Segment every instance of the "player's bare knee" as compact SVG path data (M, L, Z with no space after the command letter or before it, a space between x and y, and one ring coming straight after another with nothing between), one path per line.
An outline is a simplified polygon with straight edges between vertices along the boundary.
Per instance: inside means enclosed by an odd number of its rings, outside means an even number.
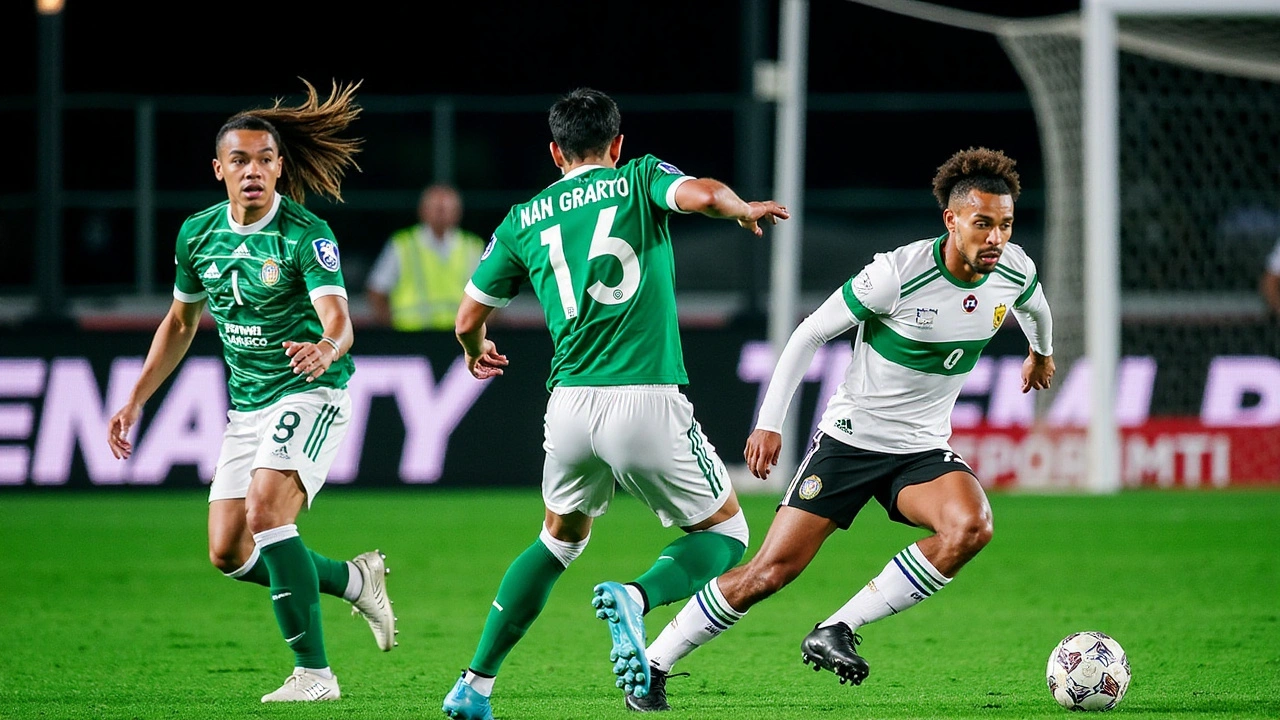
M954 554L963 557L971 557L983 549L990 541L993 535L993 528L990 514L971 513L959 518L938 534L943 545L951 549Z
M209 552L209 558L212 565L217 569L224 574L233 572L240 568L243 564L243 559L241 558L237 548L220 548L210 547Z
M292 519L267 503L248 502L246 506L246 521L250 532L256 534L292 523Z

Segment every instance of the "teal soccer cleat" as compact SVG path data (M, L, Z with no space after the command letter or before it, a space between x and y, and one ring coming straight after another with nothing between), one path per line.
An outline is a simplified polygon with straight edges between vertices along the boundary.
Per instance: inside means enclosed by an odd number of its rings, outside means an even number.
M475 690L460 677L444 700L442 709L445 715L456 720L494 720L489 699Z
M616 582L604 582L595 587L592 602L597 618L607 620L612 642L610 657L617 680L616 686L623 689L624 693L642 699L649 693L650 681L649 664L645 653L646 639L642 608L632 599L623 585Z

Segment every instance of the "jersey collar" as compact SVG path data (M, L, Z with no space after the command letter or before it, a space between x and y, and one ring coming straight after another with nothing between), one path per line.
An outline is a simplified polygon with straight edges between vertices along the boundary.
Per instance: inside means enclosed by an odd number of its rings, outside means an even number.
M235 233L239 235L250 235L260 231L273 220L279 209L281 202L281 196L278 192L274 194L273 205L267 214L261 219L249 225L243 225L236 222L232 216L229 202L227 212L227 216L230 229Z
M933 242L933 255L937 266L940 270L943 277L947 279L950 283L958 287L968 289L977 287L985 283L991 273L983 274L978 280L970 282L961 281L952 274L946 266L943 256L942 247L943 241L947 238L949 233L943 233Z
M575 168L571 171L563 175L561 179L558 182L565 180L571 179L587 172L597 169L601 169L605 167L597 164L592 164L588 165L583 165Z

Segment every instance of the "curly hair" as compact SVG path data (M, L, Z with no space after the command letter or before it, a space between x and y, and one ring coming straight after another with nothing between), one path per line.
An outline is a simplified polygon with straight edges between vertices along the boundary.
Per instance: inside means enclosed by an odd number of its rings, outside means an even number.
M961 199L974 189L980 192L1010 196L1016 201L1020 193L1020 180L1015 168L1016 162L1000 151L981 147L972 147L966 150L958 151L939 167L933 181L933 193L941 209L946 209L952 199Z
M215 142L215 153L226 133L237 130L260 130L269 132L275 140L285 164L278 188L279 192L300 203L304 202L307 191L326 196L342 203L341 183L348 167L361 170L353 158L363 144L363 139L338 137L359 115L362 109L352 101L360 82L350 83L340 87L335 79L329 98L320 103L315 87L300 77L307 90L307 97L299 106L282 107L283 99L277 98L272 107L244 110L230 117L218 131Z

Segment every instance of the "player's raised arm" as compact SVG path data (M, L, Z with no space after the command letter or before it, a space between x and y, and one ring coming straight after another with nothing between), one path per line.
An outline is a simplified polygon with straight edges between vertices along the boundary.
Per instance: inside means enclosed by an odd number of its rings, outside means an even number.
M354 341L354 335L347 298L338 294L327 294L314 298L313 303L324 331L321 337L310 341L284 341L285 354L291 358L290 365L296 375L305 373L307 383L324 374L330 366L349 351Z
M131 455L132 447L127 437L129 432L140 416L142 407L171 373L185 355L195 335L206 300L202 297L192 303L175 299L155 333L141 372L126 404L109 419L108 442L116 459L126 459Z
M751 202L744 201L727 185L720 181L709 178L696 178L680 183L675 192L676 204L681 212L696 212L712 218L736 219L740 226L758 236L763 236L762 221L775 226L779 220L790 218L787 208L771 200Z

